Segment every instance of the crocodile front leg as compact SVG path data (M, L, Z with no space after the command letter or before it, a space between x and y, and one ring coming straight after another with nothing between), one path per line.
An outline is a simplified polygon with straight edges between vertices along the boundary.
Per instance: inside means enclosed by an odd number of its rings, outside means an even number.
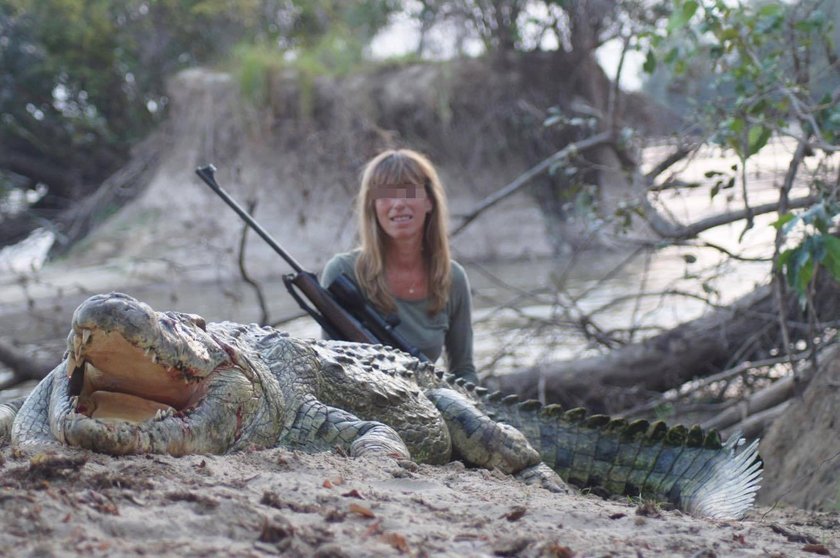
M494 421L479 409L468 399L454 390L442 388L429 390L425 395L434 403L441 413L449 429L454 451L469 464L491 469L496 468L507 474L513 474L529 483L540 483L544 488L557 492L567 492L563 481L553 470L542 462L539 453L530 444L524 435L512 426Z
M410 452L395 430L380 422L362 420L348 412L323 404L311 396L300 405L290 429L279 440L279 445L311 451L341 449L353 457L380 455L395 457L402 459L410 459Z
M51 430L50 426L49 407L53 392L56 375L63 373L64 366L60 365L39 383L17 411L13 419L10 437L13 445L19 447L29 446L52 445L58 443ZM6 418L1 419L5 423Z
M1 404L0 405L0 447L7 445L10 441L13 422L21 406L22 406L26 398L20 398Z

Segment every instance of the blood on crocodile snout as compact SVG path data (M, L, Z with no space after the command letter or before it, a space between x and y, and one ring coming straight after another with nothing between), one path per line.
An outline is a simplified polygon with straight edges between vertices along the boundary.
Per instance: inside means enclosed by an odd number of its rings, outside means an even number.
M234 437L237 441L240 437L244 421L243 416L244 414L241 406L237 407L236 416L236 427Z

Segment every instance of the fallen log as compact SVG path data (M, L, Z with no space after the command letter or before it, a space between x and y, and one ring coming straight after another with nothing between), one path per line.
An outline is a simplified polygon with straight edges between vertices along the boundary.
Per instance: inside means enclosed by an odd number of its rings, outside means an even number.
M600 356L574 360L550 363L489 379L487 385L526 398L536 398L569 406L583 406L593 411L615 413L649 399L652 395L676 388L689 381L717 373L736 364L734 355L739 355L738 361L764 359L775 349L785 354L779 331L778 313L770 285L764 285L727 306L640 342L618 348ZM824 322L840 319L840 286L828 277L821 277L815 283L814 300L819 301L819 318ZM785 301L792 342L802 338L809 332L795 296L789 294Z
M725 430L745 421L752 416L778 406L788 400L804 387L811 375L810 366L799 376L789 375L739 401L735 402L728 408L716 416L700 425L704 428L713 428L719 430Z
M776 419L783 415L790 405L792 403L788 400L783 402L776 406L765 410L748 417L743 421L721 431L722 438L726 439L737 433L749 440L763 437L763 435Z
M12 378L4 382L0 383L0 390L9 388L29 380L39 380L46 376L54 367L54 364L50 364L38 361L12 345L0 338L0 363L8 367L13 374Z

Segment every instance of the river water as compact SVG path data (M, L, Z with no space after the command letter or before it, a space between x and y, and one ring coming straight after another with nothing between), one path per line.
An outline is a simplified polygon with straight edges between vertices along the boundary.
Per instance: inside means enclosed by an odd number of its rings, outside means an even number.
M473 288L476 365L486 373L498 374L546 361L573 358L597 351L598 347L580 334L575 324L585 318L606 335L618 335L622 341L633 340L700 315L711 303L724 304L746 293L767 280L771 264L766 261L735 261L716 248L690 246L642 249L629 245L613 250L591 250L549 259L495 262L464 262ZM208 307L208 300L213 300L211 312L203 312L208 320L258 321L259 316L253 290L239 282L211 280L201 289L192 284L182 288L145 285L127 291L159 307L171 307L188 311ZM684 223L719 212L739 208L744 203L740 187L723 191L712 199L708 186L694 189L660 194L659 204L676 220ZM770 225L776 215L756 217L753 227L746 231L744 221L718 227L701 234L701 240L754 259L771 256L775 231ZM750 205L775 200L792 147L784 142L768 146L748 170ZM43 235L31 238L29 244L0 252L0 275L39 267L47 242ZM738 159L709 147L679 170L679 179L710 182L703 174L711 170L728 171ZM263 285L272 319L295 316L299 311L278 278ZM3 324L0 335L37 343L27 337L27 308L21 296L19 319L12 317ZM310 318L306 317L289 320L281 326L297 336L319 336L319 329ZM647 158L652 164L665 154L664 148L649 148ZM60 340L64 333L56 331L49 333ZM634 333L615 333L633 327ZM101 277L108 270L93 272ZM16 288L7 281L6 290ZM96 284L92 275L88 284Z

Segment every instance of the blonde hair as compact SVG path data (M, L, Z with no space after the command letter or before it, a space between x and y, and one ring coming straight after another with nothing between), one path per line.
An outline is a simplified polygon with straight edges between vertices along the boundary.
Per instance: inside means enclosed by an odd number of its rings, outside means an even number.
M387 288L385 272L385 236L376 217L374 191L380 187L402 184L408 184L424 188L432 204L432 210L427 214L424 230L422 252L427 273L428 295L430 302L428 311L431 316L442 310L447 302L451 284L451 272L450 253L447 234L448 210L445 190L432 163L423 154L407 149L384 151L369 161L363 170L359 195L357 199L357 213L359 221L360 255L355 265L357 280L370 301L381 310L391 313L396 310L395 299Z

